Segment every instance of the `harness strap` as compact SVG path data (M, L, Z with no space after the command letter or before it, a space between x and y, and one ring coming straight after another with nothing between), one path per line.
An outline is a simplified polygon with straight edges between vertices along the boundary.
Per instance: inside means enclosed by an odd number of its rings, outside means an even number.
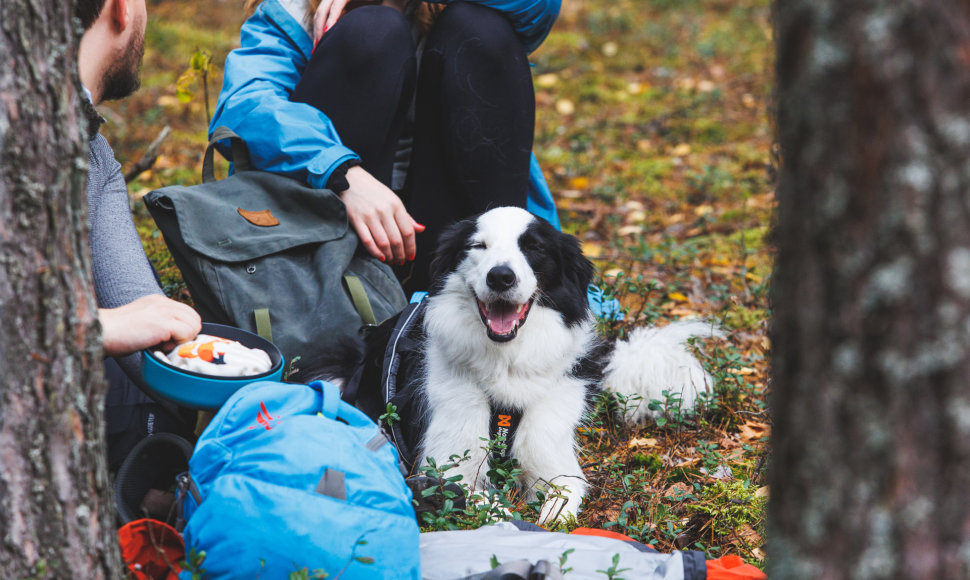
M518 409L500 408L491 403L491 417L489 427L489 434L490 440L494 442L497 437L504 437L504 451L493 447L491 453L491 460L496 463L511 460L511 451L515 436L522 414Z

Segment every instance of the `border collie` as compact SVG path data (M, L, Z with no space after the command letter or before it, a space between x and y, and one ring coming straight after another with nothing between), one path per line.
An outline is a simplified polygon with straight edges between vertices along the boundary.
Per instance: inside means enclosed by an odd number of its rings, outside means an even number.
M636 422L655 414L646 408L652 399L663 399L662 391L681 394L683 410L692 408L699 392L708 388L712 380L682 343L691 336L716 333L708 322L675 323L663 328L636 329L629 341L610 345L598 339L586 292L593 275L593 265L582 255L578 241L522 209L503 206L454 225L442 233L432 266L432 280L428 298L372 331L342 371L324 373L344 386L344 396L357 400L359 406L375 419L393 402L402 420L390 430L404 461L411 466L433 458L438 465L469 450L471 458L446 473L446 478L459 473L474 492L487 489L488 453L482 442L499 433L507 436L509 452L522 471L519 482L528 499L535 499L537 489L548 492L539 517L540 525L577 514L587 485L577 458L576 433L594 392L605 387L641 403L625 418Z

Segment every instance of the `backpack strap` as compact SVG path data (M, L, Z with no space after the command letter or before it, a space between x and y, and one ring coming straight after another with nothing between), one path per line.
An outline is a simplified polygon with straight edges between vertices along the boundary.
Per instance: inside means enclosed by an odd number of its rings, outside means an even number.
M339 410L341 401L340 390L337 386L329 382L323 381L314 381L308 385L321 392L322 398L320 413L327 418L332 420L336 420Z
M238 172L251 170L251 165L248 147L243 139L227 127L221 126L214 129L204 155L202 173L203 183L209 183L215 181L214 168L214 149L218 142L228 139L232 150L232 160L234 170Z
M351 275L345 275L343 278L350 294L356 310L365 324L370 325L376 325L377 321L363 285L358 277Z
M270 342L273 342L272 328L270 316L268 308L260 308L254 310L254 315L256 330L258 335Z

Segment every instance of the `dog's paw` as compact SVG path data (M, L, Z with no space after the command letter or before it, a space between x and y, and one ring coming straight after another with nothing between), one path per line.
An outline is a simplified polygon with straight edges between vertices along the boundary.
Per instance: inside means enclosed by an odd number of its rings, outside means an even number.
M554 497L545 501L542 505L537 522L538 525L545 527L553 526L575 520L576 518L576 510L571 508L566 498L560 497Z

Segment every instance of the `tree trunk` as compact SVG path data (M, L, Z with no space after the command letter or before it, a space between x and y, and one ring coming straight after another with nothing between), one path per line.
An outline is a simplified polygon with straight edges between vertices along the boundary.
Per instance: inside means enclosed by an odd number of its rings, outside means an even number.
M0 1L0 163L0 489L0 578L120 578L120 567L110 509L103 430L104 382L87 238L85 189L87 149L81 121L76 70L76 36L73 1L33 0L29 2Z
M769 577L773 580L843 578L970 578L970 188L970 2L950 0L776 0L775 19L778 132L782 163L778 192L777 263L773 286L773 426L772 500L769 512Z

